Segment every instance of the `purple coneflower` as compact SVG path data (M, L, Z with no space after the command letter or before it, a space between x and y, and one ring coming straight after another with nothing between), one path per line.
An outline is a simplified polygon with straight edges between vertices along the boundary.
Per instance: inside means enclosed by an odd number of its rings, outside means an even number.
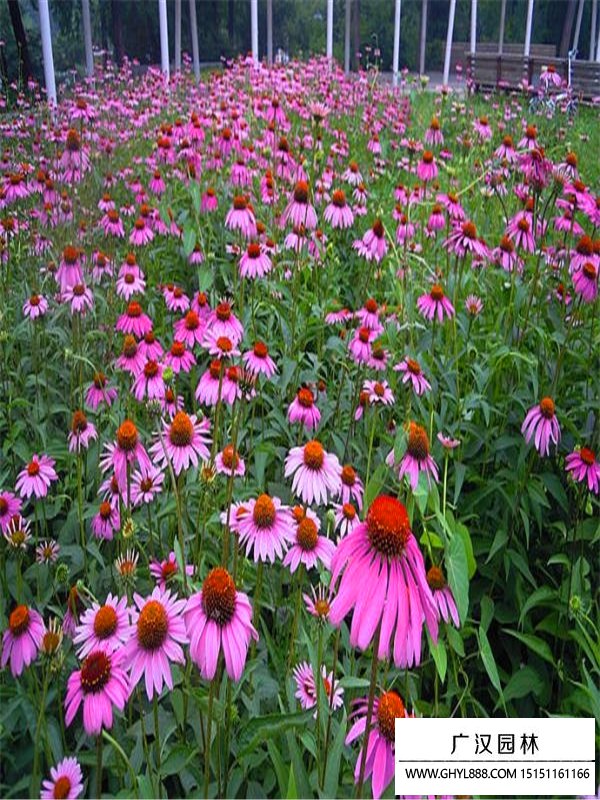
M39 294L32 294L25 302L23 306L23 314L30 319L34 320L44 315L48 309L48 302L44 296Z
M269 355L267 345L261 341L257 341L254 345L253 349L244 353L242 359L247 369L256 376L262 374L269 378L277 372L277 368L274 361Z
M80 796L83 790L83 777L80 765L75 757L68 757L59 762L56 766L50 769L50 778L43 781L42 788L40 796L41 800L54 800L57 798L63 798L66 800L77 800Z
M107 380L106 375L102 372L94 373L93 380L87 390L85 397L85 402L88 407L95 411L101 403L105 402L110 407L118 394L118 389L107 385Z
M419 396L431 390L431 386L423 374L419 362L406 356L401 362L393 367L394 371L398 371L402 373L402 384L410 383L415 393Z
M332 197L332 201L326 207L324 213L324 219L331 224L332 228L339 228L343 229L351 227L354 220L354 216L351 208L347 203L345 194L343 190L339 189L333 192Z
M13 492L3 491L0 494L0 529L3 533L9 526L14 515L19 515L22 507L22 499L16 496Z
M240 545L244 545L247 558L252 553L255 562L268 560L273 564L276 558L283 558L283 553L294 538L293 521L287 507L282 505L280 499L263 493L258 498L248 500L244 505L245 513L239 520L237 527Z
M318 426L321 417L321 413L315 403L314 394L310 388L303 386L298 391L294 399L288 408L288 419L290 423L300 422L308 431L315 430Z
M306 504L317 503L326 504L328 493L334 496L339 493L341 468L337 456L326 452L320 442L311 439L305 446L292 448L286 458L284 472L286 478L293 475L292 490Z
M73 415L71 425L71 430L68 437L68 448L70 452L75 452L79 453L82 449L88 449L91 441L97 439L98 435L95 427L87 418L83 411L77 410Z
M159 561L155 559L151 560L149 569L151 574L154 578L160 590L164 592L170 579L180 571L177 561L175 552L171 551L166 559ZM192 577L194 570L193 565L186 565L185 570L187 576Z
M309 710L317 705L317 690L314 671L311 665L307 661L297 664L293 671L293 676L296 683L296 690L295 695L304 710ZM334 678L332 671L328 673L325 664L321 664L322 689L331 709L340 708L343 704L344 690Z
M318 517L311 509L307 509L297 506L291 512L295 522L294 533L289 549L282 564L290 567L290 572L294 573L301 563L308 570L314 568L320 560L326 570L330 568L331 558L335 549L334 543L325 536L318 535L321 523Z
M454 598L451 590L441 569L436 566L431 566L427 573L427 582L432 592L433 599L439 615L439 618L448 623L451 619L456 628L460 627L460 619Z
M575 481L580 482L586 481L589 491L599 495L600 487L600 463L596 459L595 452L587 447L582 447L578 450L575 450L566 457L565 462L566 469L571 475Z
M113 704L119 711L123 711L130 693L127 677L122 665L123 650L109 652L103 649L92 650L83 661L80 669L73 672L68 679L65 703L65 722L68 727L75 717L79 708L83 703L83 722L85 731L89 736L100 735L103 727L106 731L113 726Z
M206 418L198 421L196 415L189 415L183 411L178 411L171 421L163 421L163 436L151 446L150 452L158 465L165 465L169 460L172 464L175 474L179 475L183 470L187 470L192 465L197 467L200 459L205 460L209 458L210 452L207 446L211 441L208 435L210 428L210 421Z
M30 498L33 494L36 498L40 499L46 496L51 483L58 480L58 476L54 468L55 460L46 455L39 456L34 454L29 464L18 475L15 488L22 498Z
M109 653L121 648L128 640L130 635L130 623L127 597L119 598L109 593L103 605L96 602L81 615L73 640L80 658L85 658L92 650L102 649Z
M229 444L224 447L217 455L215 459L215 468L217 473L226 475L230 477L241 477L245 475L245 465L244 461L240 456L238 451L234 449L233 445Z
M39 613L26 605L21 604L16 606L9 615L8 628L4 631L2 641L2 652L0 665L3 669L10 660L10 667L13 677L19 677L25 668L29 666L36 658L41 645L45 630L43 619Z
M551 397L543 397L540 402L529 410L521 427L521 431L528 445L533 437L535 446L541 456L549 456L550 441L557 445L561 435L560 427L555 412L555 404Z
M440 284L436 283L431 288L430 292L422 295L418 298L417 303L418 311L427 319L432 321L436 316L439 323L443 322L444 314L450 319L455 313L453 305L445 295L443 288Z

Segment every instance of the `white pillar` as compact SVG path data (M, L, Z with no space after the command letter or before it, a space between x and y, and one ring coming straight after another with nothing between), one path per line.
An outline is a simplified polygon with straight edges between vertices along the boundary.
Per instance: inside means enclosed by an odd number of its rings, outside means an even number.
M327 0L327 35L326 46L327 52L326 51L327 59L331 62L333 55L333 0Z
M41 34L44 69L46 92L48 103L53 106L57 104L57 99L51 35L48 0L39 0L39 11Z
M167 11L166 0L158 0L159 4L160 43L161 51L161 68L164 76L168 81L170 74L169 53L168 34Z
M267 60L269 65L273 65L273 9L272 0L267 0Z
M427 22L428 12L428 0L422 0L421 28L420 35L420 46L419 69L419 74L422 75L425 73L426 49Z
M596 56L595 60L600 63L600 31L597 40L597 45Z
M251 6L251 40L252 56L255 64L258 64L258 0L250 0Z
M192 44L193 66L195 78L198 82L200 76L199 59L198 33L197 30L196 5L196 0L189 0L190 22Z
M473 54L476 52L476 39L477 17L477 0L471 0L471 7L470 30L470 53Z
M177 72L181 70L181 17L182 13L181 6L181 0L175 0L175 69Z
M395 0L394 32L393 53L393 85L397 87L398 79L399 60L400 38L400 29L401 7L401 0Z
M450 0L449 18L448 23L446 44L443 77L443 85L448 86L450 68L451 54L456 6L456 0Z
M524 55L528 59L530 55L531 38L532 34L533 14L533 10L534 0L528 0L527 13L526 30L525 34Z
M92 44L91 25L90 7L89 0L82 0L82 16L84 36L85 55L86 65L86 73L88 77L92 77L94 72L94 65Z
M502 0L501 7L500 26L499 31L498 54L502 56L503 50L504 38L505 30L506 4L507 0Z
M345 0L345 26L344 31L345 35L344 42L344 66L345 74L349 74L350 70L350 39L351 17L351 0Z
M579 0L578 12L577 16L574 36L572 49L575 51L578 49L581 27L584 5L584 0Z
M597 0L592 0L591 24L590 39L589 60L592 61L594 60L596 40L597 14Z

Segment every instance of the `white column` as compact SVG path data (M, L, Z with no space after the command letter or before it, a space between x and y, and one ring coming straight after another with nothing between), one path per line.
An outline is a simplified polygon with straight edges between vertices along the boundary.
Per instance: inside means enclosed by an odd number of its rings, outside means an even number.
M443 77L443 85L446 86L448 85L450 66L451 56L451 51L453 36L454 25L456 6L456 0L450 0L449 18L448 23L446 44Z
M393 85L397 87L398 79L399 60L400 38L400 29L401 7L401 0L395 0L394 32L393 53Z
M181 17L182 13L181 6L181 0L175 0L175 69L177 72L181 70Z
M273 65L273 6L272 4L273 0L267 0L267 60L269 65Z
M579 0L578 12L576 20L576 24L574 36L572 49L576 51L578 49L581 27L584 5L585 0Z
M46 92L48 103L53 106L57 104L57 99L51 35L48 0L39 0L39 11L41 34L44 69Z
M86 73L88 77L92 77L94 72L94 65L92 44L91 25L90 7L89 0L82 0L82 16L84 36L85 55L86 65Z
M533 16L533 12L534 0L528 0L527 13L526 30L525 34L524 55L528 59L530 55L530 49L532 32Z
M349 74L350 70L350 38L351 16L351 0L345 0L345 26L344 31L345 35L344 42L344 66L345 74Z
M502 56L503 50L504 38L505 30L506 4L507 0L502 0L501 7L500 26L499 31L498 54Z
M600 32L597 39L597 45L596 56L595 60L600 63Z
M592 0L591 24L590 39L589 60L592 61L594 60L596 40L597 14L597 0Z
M326 54L329 61L331 61L333 57L333 0L327 0L327 35L326 46L327 50Z
M169 53L168 34L167 11L166 0L158 0L159 4L160 43L161 51L161 68L164 75L168 81L170 74Z
M471 0L471 7L470 30L470 53L473 54L476 52L476 39L477 17L477 0Z
M427 24L428 10L428 0L422 0L421 28L420 35L420 46L419 69L419 74L422 75L425 73L426 49Z
M200 76L199 59L198 32L197 34L196 2L196 0L189 0L190 22L192 44L193 66L195 78L198 82Z
M252 56L255 64L258 64L258 0L250 0L251 6L251 40Z

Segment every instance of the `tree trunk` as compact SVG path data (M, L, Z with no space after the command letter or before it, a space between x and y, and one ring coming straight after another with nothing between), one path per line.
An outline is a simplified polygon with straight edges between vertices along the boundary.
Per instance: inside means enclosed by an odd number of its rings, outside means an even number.
M23 24L20 10L18 0L8 0L8 4L9 12L17 46L19 56L20 70L20 75L25 83L29 77L33 77L33 73L29 53L26 32Z
M115 58L117 65L121 66L124 54L121 4L120 0L111 0L112 34Z
M353 70L358 70L359 64L357 55L360 50L360 0L355 0L352 4L352 15L351 19L352 37L352 45L351 62L353 66Z
M562 58L566 58L567 57L570 46L577 5L577 0L569 0L569 2L566 13L558 55Z

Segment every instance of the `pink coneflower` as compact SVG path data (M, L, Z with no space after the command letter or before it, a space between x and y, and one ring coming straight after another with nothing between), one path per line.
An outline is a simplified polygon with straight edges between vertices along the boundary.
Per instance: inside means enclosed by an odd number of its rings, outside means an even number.
M193 348L195 344L200 344L204 335L206 327L206 323L195 310L190 309L181 320L177 321L174 326L174 335L176 339L182 342L188 347Z
M140 304L132 300L128 305L125 313L120 315L115 326L116 330L127 334L131 334L141 338L152 329L152 320L144 313Z
M289 549L283 561L284 566L289 566L292 575L302 563L307 570L314 568L320 561L326 569L330 568L331 560L335 547L334 543L325 536L319 535L320 521L317 515L310 509L297 506L292 510L292 515L295 522L294 533Z
M439 120L437 117L433 117L425 133L424 138L425 143L431 146L439 146L444 143L444 139Z
M503 138L501 143L494 153L497 158L505 160L510 164L515 162L517 160L518 156L514 146L514 142L512 136L506 134Z
M59 762L56 766L50 769L50 779L45 779L42 784L42 788L40 796L41 800L54 800L57 798L63 798L66 800L77 800L83 792L83 777L80 765L75 757L68 757Z
M152 360L157 361L162 358L164 352L161 343L157 338L153 330L150 330L145 333L142 339L139 343L139 351L144 360L142 363L146 360Z
M92 533L96 538L111 541L113 540L115 532L118 532L120 528L120 513L118 504L114 504L108 501L104 501L100 504L98 512L92 517L91 527Z
M85 313L93 307L94 300L91 289L83 283L78 283L66 288L62 295L62 300L71 305L71 313L85 315Z
M55 540L49 539L41 542L35 549L37 563L43 563L48 564L55 563L60 552L60 545Z
M135 220L134 225L129 237L129 242L135 246L143 246L154 240L154 233L150 225L144 217L140 216Z
M459 446L461 442L459 439L455 439L449 436L444 435L442 432L438 432L437 437L439 441L446 450L452 450Z
M390 784L395 773L395 727L396 719L408 718L409 715L400 696L394 691L388 691L374 698L372 710L373 727L369 731L368 742L364 742L358 755L354 772L355 783L359 783L364 748L367 747L364 775L365 780L371 777L373 799L378 800ZM355 720L345 740L347 746L366 732L366 727L369 703L368 698L362 698L356 701L356 707L351 715Z
M131 608L132 626L130 639L124 647L124 659L130 670L130 686L132 691L144 675L147 697L151 701L155 693L160 696L165 682L169 689L173 690L173 683L170 662L185 664L185 656L181 645L189 642L183 617L183 613L187 603L187 599L177 599L168 590L164 592L156 586L151 595L145 599L136 593L133 597L137 609Z
M117 430L115 442L106 444L105 453L99 462L103 473L112 468L120 491L123 495L127 488L127 479L128 467L131 468L136 462L141 469L149 468L152 464L139 438L139 433L135 424L127 418Z
M378 652L379 659L390 657L392 637L394 663L398 668L420 663L422 627L425 620L432 640L437 641L438 627L435 605L427 584L423 556L411 531L406 509L397 499L381 494L370 506L366 520L340 541L332 560L332 587L340 579L337 594L331 605L330 621L337 626L350 610L354 609L350 635L350 645L364 650L368 648L380 623L381 627Z
M263 277L272 270L272 263L267 253L263 251L260 244L256 242L250 242L240 260L239 267L240 276L243 278L254 279Z
M277 368L273 359L269 356L269 352L266 344L261 341L257 341L254 345L253 349L244 353L242 359L247 369L255 376L262 374L269 378L277 372Z
M164 472L152 465L148 467L134 472L131 478L131 501L134 506L151 503L156 495L162 491L162 487L165 477Z
M547 89L549 85L558 86L562 86L562 79L559 73L556 72L556 67L553 65L543 65L540 75L540 81Z
M532 229L532 222L527 216L518 214L509 221L506 232L514 242L516 247L520 248L526 252L531 253L535 252L535 241Z
M19 677L25 668L29 666L36 658L41 645L45 630L43 619L37 611L25 605L17 605L12 611L9 616L8 628L4 631L2 641L2 653L0 665L3 669L10 660L10 667L13 677Z
M208 351L210 355L222 360L231 359L240 356L240 351L234 345L230 338L226 336L218 335L212 330L208 329L205 334L202 341L202 347Z
M163 295L165 299L166 305L169 311L173 311L182 312L187 311L190 305L190 300L181 287L168 284L163 287Z
M187 350L185 344L182 342L175 340L166 355L164 361L165 365L171 368L175 374L182 372L189 373L196 362L195 356L191 352Z
M427 231L431 233L436 231L441 230L445 227L446 223L443 211L443 207L439 203L435 203L432 208L432 210L427 223Z
M281 217L281 225L284 226L290 221L295 228L303 227L306 230L314 230L317 226L317 216L314 208L308 201L309 191L308 184L304 181L298 181L294 189L293 195Z
M225 226L229 229L234 231L239 230L243 237L250 240L255 237L257 233L255 216L246 198L242 195L236 195L233 200L233 206L227 213L225 220Z
M591 261L587 261L578 269L573 274L573 283L575 291L587 303L592 303L598 295L598 278L599 270Z
M33 293L23 305L23 314L30 319L34 320L45 315L48 309L48 302L44 296L39 294Z
M210 186L203 194L201 200L201 206L200 208L201 212L206 212L210 213L218 209L218 199L216 195L215 190Z
M22 507L22 500L13 493L6 491L2 491L0 494L0 529L2 532L6 531L10 524L14 515L19 515Z
M206 323L215 337L225 337L231 340L234 347L238 345L244 334L244 329L241 323L233 313L229 302L221 301L211 313Z
M71 425L71 430L68 437L68 448L70 452L75 452L79 453L82 449L88 449L91 441L97 439L98 435L95 427L87 418L83 411L77 410L73 415Z
M425 183L434 180L438 174L438 170L433 153L426 149L422 154L421 160L417 166L417 177Z
M470 317L474 317L478 316L482 312L483 308L483 303L481 299L477 296L472 294L466 297L465 304L465 308Z
M124 651L120 650L109 652L104 649L95 649L85 658L80 669L72 673L68 679L65 703L65 722L68 727L73 721L81 705L83 704L83 724L87 735L100 735L103 727L106 731L113 726L113 704L119 711L123 711L130 693L127 677L122 665Z
M383 259L387 252L387 246L383 224L379 218L374 221L371 228L364 234L363 238L354 242L353 248L368 261L375 260L378 264Z
M12 518L7 528L3 533L4 537L8 544L12 549L25 551L31 540L31 536L29 531L30 525L29 521L25 520L20 514L16 514Z
M220 653L222 648L225 661L225 668L231 680L239 681L242 675L247 655L250 639L258 640L258 634L252 623L252 607L246 594L237 590L233 579L227 571L220 567L216 567L209 572L202 585L202 590L188 599L184 614L185 622L190 639L190 656L200 670L202 677L206 680L212 680L215 676Z
M299 700L303 710L309 710L317 705L317 690L314 671L311 665L307 661L297 664L293 671L293 676L296 683L296 691L294 696ZM332 710L339 708L343 705L344 690L334 678L332 671L328 673L325 665L321 664L322 692Z
M219 394L223 395L223 381L222 374L224 370L224 366L220 360L216 359L211 362L208 369L201 376L195 391L195 396L198 402L202 403L209 406L215 406L219 399Z
M262 493L258 498L248 500L244 505L245 513L241 518L237 526L240 545L245 545L246 556L250 557L251 552L255 562L267 560L274 564L276 557L281 559L285 550L294 537L293 521L287 507L282 505L280 499Z
M116 388L107 385L107 378L103 372L98 372L94 374L92 383L88 388L85 397L85 404L95 411L101 403L105 402L110 407L117 396L118 392Z
M138 271L128 270L119 275L116 285L116 294L128 302L134 294L143 294L146 288L146 282Z
M215 466L217 473L226 475L230 477L241 477L245 475L245 463L231 444L225 446L217 455L215 459Z
M336 496L341 496L342 504L349 503L354 500L361 511L362 507L364 490L364 486L362 481L351 464L346 464L341 468L340 475L340 486Z
M378 332L365 326L362 326L355 331L352 339L349 345L350 354L353 360L357 363L368 363L372 357L372 344L378 336Z
M584 235L579 238L574 249L571 250L569 268L571 274L585 265L586 263L590 262L598 269L599 261L598 255L594 252L594 242L590 236Z
M388 406L393 405L395 401L395 399L387 381L366 380L363 385L363 391L368 393L369 399L369 403L372 405L380 404Z
M494 261L502 267L505 271L510 273L515 269L521 269L522 261L516 252L515 247L511 239L507 236L503 236L498 247L494 249L493 254Z
M287 478L293 475L292 490L306 505L314 502L326 504L328 493L334 496L339 493L341 468L337 456L326 452L320 442L312 440L302 447L296 447L291 449L285 461L284 475Z
M310 585L311 595L303 592L303 597L308 613L315 617L320 621L325 621L329 618L330 607L333 595L330 589L325 587L323 584L319 584L317 592L312 584Z
M548 456L550 442L558 445L561 435L560 427L555 412L555 403L550 397L544 397L540 402L529 410L521 427L521 432L524 436L527 443L533 438L535 447L542 456Z
M600 463L596 459L595 452L587 447L582 447L578 450L575 450L566 457L565 462L566 471L570 473L574 480L578 482L582 482L586 481L589 491L599 495L600 489Z
M167 584L173 576L179 572L179 565L178 565L175 552L171 551L167 559L160 561L155 559L151 560L149 569L151 574L154 578L160 590L164 592ZM186 576L192 577L194 570L193 565L185 565Z
M61 261L55 275L55 279L59 285L61 294L64 294L68 288L83 281L83 273L81 261L81 254L79 249L70 245L64 248Z
M333 311L326 314L325 319L325 323L328 325L336 325L341 323L345 323L353 318L353 313L347 308L343 308L338 311Z
M346 169L342 175L342 179L346 182L353 186L357 186L363 182L363 177L360 171L359 166L356 161L351 161Z
M406 357L399 364L395 365L393 369L402 373L402 384L410 383L415 393L419 396L431 390L431 386L423 374L419 363L413 359Z
M401 480L404 474L408 475L412 491L416 491L421 471L425 474L429 486L431 486L431 477L435 481L439 480L438 468L430 454L428 437L424 427L410 421L408 429L407 449L399 464L398 479ZM392 449L386 459L386 463L392 468L396 467L394 451Z
M108 209L100 221L100 225L106 236L112 236L118 238L123 238L125 235L124 225L117 210L113 208Z
M29 464L18 475L15 488L22 498L28 498L33 495L39 499L46 496L51 483L58 480L58 476L54 468L55 460L46 455L39 456L34 454Z
M452 592L440 567L436 566L431 566L427 573L427 582L432 592L433 600L438 612L439 618L448 623L451 619L456 628L460 627L460 620L456 604Z
M324 213L324 219L331 224L334 229L337 228L343 229L351 227L354 220L354 216L352 210L346 201L346 197L343 190L338 189L332 193L332 201L326 207Z
M130 624L127 597L119 598L109 593L103 605L96 602L81 615L79 624L76 629L73 641L78 653L79 658L85 658L91 651L101 649L109 653L119 649L128 641L130 633Z
M163 420L163 436L150 447L150 452L158 465L165 465L169 460L172 464L175 475L179 475L183 470L187 470L191 465L198 466L199 459L204 460L209 458L210 452L207 446L211 441L209 434L210 428L210 421L206 418L198 421L196 415L189 415L183 411L178 411L170 422Z
M165 389L165 384L163 378L163 373L164 367L155 360L147 360L143 367L136 376L131 391L135 398L140 402L146 400L160 399L164 397Z
M442 323L445 315L450 318L456 313L450 300L446 297L442 285L435 283L432 287L429 293L421 295L417 301L417 306L420 313L428 320L432 320L437 316L438 322Z
M334 519L335 525L335 530L338 531L340 538L345 536L353 530L360 522L356 506L353 503L347 502L340 505L334 505L334 509L335 515Z
M124 371L128 372L135 377L142 369L146 359L134 336L129 334L124 337L121 354L116 361L116 366Z
M293 424L299 422L309 431L313 430L317 428L321 417L321 414L315 403L315 398L311 389L306 386L302 386L298 391L295 398L289 406L287 415L290 423Z
M491 127L487 116L483 116L476 119L473 124L474 129L477 134L482 141L487 141L491 139L493 135L493 132Z

